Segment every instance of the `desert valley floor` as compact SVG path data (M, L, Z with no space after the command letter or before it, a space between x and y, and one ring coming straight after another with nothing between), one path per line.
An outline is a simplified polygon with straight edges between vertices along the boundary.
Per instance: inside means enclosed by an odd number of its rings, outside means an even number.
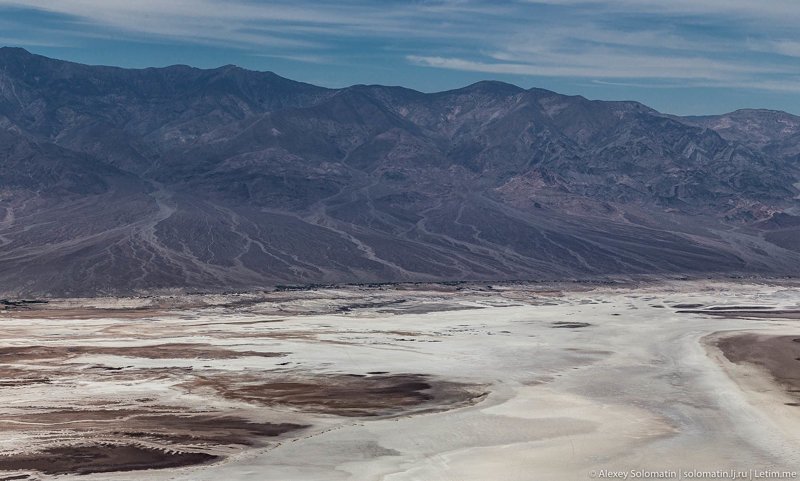
M671 281L643 284L492 284L356 286L245 294L51 300L47 303L7 303L0 311L0 480L79 479L86 480L283 480L426 480L575 480L607 477L618 472L672 478L745 472L789 479L800 469L800 289L792 282Z

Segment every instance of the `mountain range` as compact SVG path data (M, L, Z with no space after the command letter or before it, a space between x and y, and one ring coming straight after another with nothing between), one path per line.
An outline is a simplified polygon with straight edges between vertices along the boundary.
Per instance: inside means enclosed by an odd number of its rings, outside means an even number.
M369 85L327 89L233 66L204 70L183 66L137 69L89 66L41 57L15 47L0 49L0 292L4 295L70 296L141 293L167 289L215 291L252 289L283 284L422 281L579 279L634 275L791 275L800 272L800 117L777 111L742 110L723 115L683 117L667 115L633 101L597 101L488 80L447 92L423 93L405 88Z

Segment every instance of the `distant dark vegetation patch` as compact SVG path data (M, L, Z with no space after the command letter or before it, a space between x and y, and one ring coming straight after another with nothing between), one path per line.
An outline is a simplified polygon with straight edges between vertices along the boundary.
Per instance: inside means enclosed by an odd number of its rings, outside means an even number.
M40 304L47 304L48 301L42 300L18 300L0 299L0 306L4 309L14 309L25 308Z

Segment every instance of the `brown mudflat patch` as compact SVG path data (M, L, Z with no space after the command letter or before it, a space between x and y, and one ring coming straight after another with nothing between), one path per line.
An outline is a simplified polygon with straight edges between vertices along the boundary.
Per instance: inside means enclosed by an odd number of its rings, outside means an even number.
M734 363L749 363L765 368L777 382L786 387L787 391L797 396L800 390L800 336L779 336L745 333L718 339L715 343L728 360Z
M271 438L302 429L309 426L286 423L261 423L253 422L234 416L220 416L151 415L138 417L129 422L124 424L112 433L116 436L120 436L160 440L172 443L201 443L215 445L235 445L252 446L263 445L263 438Z
M51 475L76 474L82 475L96 473L172 468L207 463L220 459L221 457L201 452L168 450L129 444L119 444L104 443L73 446L60 446L49 448L40 452L0 456L0 471L32 470Z
M477 387L452 382L431 380L428 376L417 374L401 374L351 375L344 374L315 377L275 378L267 380L250 376L205 376L181 386L190 391L210 389L225 398L263 405L281 405L304 411L349 416L368 416L393 415L426 409L435 410L455 407L473 402L483 397L485 393Z
M148 441L173 445L187 443L194 445L200 444L205 446L226 445L250 446L263 444L263 438L275 437L305 428L308 426L286 423L254 422L237 416L227 415L189 413L155 413L143 410L121 410L100 409L96 410L63 410L2 417L0 421L0 431L6 432L16 430L24 425L26 431L47 432L57 433L66 430L79 435L83 438L112 438L118 441L147 439Z
M0 347L0 363L10 363L24 361L50 359L61 359L75 357L82 355L109 355L155 359L232 359L242 357L280 357L286 353L250 351L237 351L206 344L190 344L172 343L155 345L110 347L98 346L42 346L44 345Z
M35 470L47 474L81 474L148 469L163 469L211 462L223 458L212 452L220 446L235 447L264 446L266 438L274 438L303 429L309 426L287 423L256 422L240 417L226 414L153 412L156 408L150 411L129 409L61 410L0 417L0 431L6 433L22 430L28 434L35 433L38 438L50 440L60 444L44 448L36 445L35 452L0 456L0 470Z

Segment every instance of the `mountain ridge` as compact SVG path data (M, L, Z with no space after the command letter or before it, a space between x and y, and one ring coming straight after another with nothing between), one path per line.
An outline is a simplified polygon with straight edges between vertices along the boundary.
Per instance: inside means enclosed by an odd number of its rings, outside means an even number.
M144 292L160 289L244 289L290 283L527 279L557 279L594 276L654 274L793 274L800 266L800 229L792 219L800 217L800 136L795 135L795 117L785 113L747 111L720 116L678 117L660 113L636 101L599 101L489 80L436 94L374 84L328 89L286 79L272 72L256 72L229 66L207 70L178 66L142 69L86 66L0 48L0 292L18 295L91 295Z

